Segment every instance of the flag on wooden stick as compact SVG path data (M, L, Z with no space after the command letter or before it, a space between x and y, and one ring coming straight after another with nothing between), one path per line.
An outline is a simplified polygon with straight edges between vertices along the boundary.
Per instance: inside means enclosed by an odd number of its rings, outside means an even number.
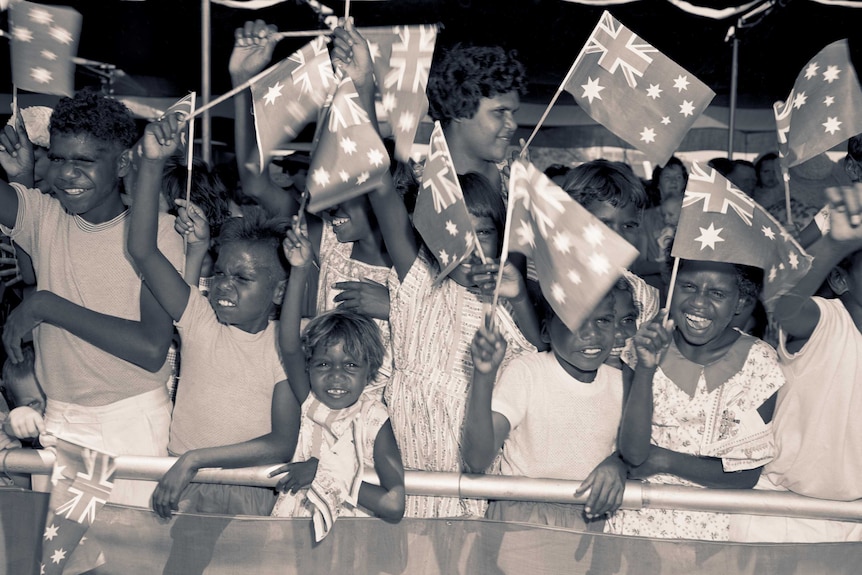
M696 161L692 166L672 249L672 256L684 259L723 262L747 265L764 270L763 303L768 306L794 286L810 269L812 259L772 215L747 195L736 188L713 168L703 169Z
M413 224L438 262L440 269L437 282L444 278L462 262L473 250L476 243L475 233L443 131L439 121L434 124L429 146L429 153L425 166L413 216Z
M584 319L638 255L637 250L567 194L531 163L522 158L512 163L509 184L509 215L506 233L508 250L522 253L534 260L541 291L558 316L570 330L577 330Z
M316 119L317 113L330 93L335 89L336 81L325 39L319 36L284 60L263 77L251 83L255 126L261 173L273 157L272 152L285 143L293 140L305 126Z
M314 213L365 193L379 184L382 176L390 167L390 157L368 114L359 100L359 96L351 79L346 76L339 83L320 132L319 142L312 156L308 174L307 184L309 195L308 211Z
M11 3L9 10L9 18L11 42L12 82L19 89L46 94L72 96L75 90L74 80L75 64L73 60L77 53L83 16L74 9L60 6L50 6L24 1Z
M577 103L586 113L613 133L644 153L649 159L659 165L663 165L677 149L694 122L702 113L715 95L706 85L616 20L609 12L605 11L572 67L563 88L573 95Z

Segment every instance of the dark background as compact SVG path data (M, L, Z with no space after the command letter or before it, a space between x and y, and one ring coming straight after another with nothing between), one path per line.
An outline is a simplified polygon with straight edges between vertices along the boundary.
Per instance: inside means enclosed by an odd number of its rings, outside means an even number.
M526 100L537 103L548 102L604 9L556 0L391 0L378 2L351 2L351 12L358 26L439 22L444 27L438 38L438 49L459 42L502 45L515 50L526 65L531 85ZM84 15L78 56L112 64L130 76L116 81L117 94L178 97L192 90L200 91L201 65L201 2L194 0L68 0L40 2L73 7ZM833 40L849 37L854 60L862 62L862 10L822 5L810 0L783 0L755 26L739 31L739 107L769 107L774 100L786 97L800 68L820 49ZM736 17L718 21L688 14L663 0L644 0L608 8L618 20L708 84L717 94L714 104L727 106L730 87L732 43L724 41L729 26L736 23ZM212 40L212 93L216 95L230 89L227 67L234 29L248 19L261 18L278 26L280 30L305 30L319 27L317 16L305 3L289 0L274 7L253 11L211 4ZM286 39L280 44L276 57L284 57L308 40ZM76 79L77 87L99 84L99 77L79 68ZM344 1L322 0L338 13L343 13ZM0 43L0 60L8 66L8 43ZM696 4L720 7L730 4L713 0L694 0ZM2 75L5 93L12 91L9 73ZM3 12L3 28L8 28Z

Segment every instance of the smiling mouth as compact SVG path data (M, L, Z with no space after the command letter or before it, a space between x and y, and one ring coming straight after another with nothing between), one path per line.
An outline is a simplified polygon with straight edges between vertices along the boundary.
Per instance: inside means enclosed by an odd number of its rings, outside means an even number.
M341 398L349 394L349 391L344 389L338 388L332 388L326 390L327 395L335 399Z
M581 355L582 354L589 357L595 357L599 356L602 352L602 348L587 348L582 350L581 351Z
M229 300L225 299L217 299L216 302L220 307L226 307L230 308L237 307L235 303Z
M70 188L68 189L61 189L60 191L66 195L71 196L78 196L86 192L86 190L81 188Z
M692 329L697 330L703 330L707 328L712 324L712 320L699 316L687 313L683 315L685 316L686 322Z
M331 220L331 224L333 228L337 228L344 224L348 223L351 220L348 218L335 218Z

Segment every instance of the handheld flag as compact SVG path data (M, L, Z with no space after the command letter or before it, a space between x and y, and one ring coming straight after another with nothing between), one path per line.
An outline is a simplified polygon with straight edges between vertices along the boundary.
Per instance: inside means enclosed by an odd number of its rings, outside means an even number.
M86 532L94 521L97 513L109 498L113 487L113 478L115 470L115 458L111 455L58 438L56 449L56 458L52 475L52 488L42 544L42 573L47 575L60 574L68 567L78 573L92 569L100 563L100 552L92 545L88 546L82 541ZM75 551L73 565L68 565Z
M508 250L520 252L534 260L541 291L558 316L571 331L577 330L584 319L638 255L637 250L588 211L554 183L531 163L519 158L511 166L509 185L510 216L507 223Z
M161 119L173 113L178 115L181 122L189 118L195 108L196 100L196 92L191 92L170 106L161 114ZM194 138L194 123L192 119L182 131L180 135L180 149L184 152L187 148L189 144Z
M695 77L617 21L609 12L605 11L572 67L563 88L572 94L578 104L586 113L613 133L644 153L649 159L659 165L663 165L677 149L694 122L702 113L715 95L713 91Z
M395 142L395 158L401 161L408 161L418 127L428 110L426 88L437 36L437 25L416 25L373 28L364 28L360 31L369 44L374 68L374 72L383 110L388 116Z
M296 137L305 126L316 119L317 112L336 85L335 77L325 39L319 36L284 60L271 71L251 84L255 126L261 174L272 158L272 151Z
M443 279L462 262L473 250L475 243L475 233L440 122L435 122L430 141L429 153L423 172L422 180L413 215L413 224L439 263L440 271L436 281Z
M388 153L368 114L360 102L358 93L351 79L345 76L338 85L322 129L316 149L311 158L307 183L309 198L308 211L314 213L365 193L379 184L381 176L388 170L390 163Z
M75 90L74 83L75 65L73 59L77 53L83 16L74 9L60 6L48 6L25 1L11 3L9 10L10 31L11 39L12 81L17 88L38 93L67 96L72 96Z
M673 245L672 256L685 259L723 262L747 265L764 270L763 302L766 306L791 289L810 269L812 259L774 217L747 195L736 188L714 169L704 170L695 162L692 166Z
M862 90L854 68L851 63L847 39L830 43L814 57L798 75L787 100L775 102L773 107L777 125L781 163L787 168L800 164L835 146L862 131Z

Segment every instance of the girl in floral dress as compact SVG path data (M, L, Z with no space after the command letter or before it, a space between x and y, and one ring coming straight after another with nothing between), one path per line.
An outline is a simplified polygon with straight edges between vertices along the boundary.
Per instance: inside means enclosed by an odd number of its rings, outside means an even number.
M649 483L716 488L752 488L757 481L762 468L774 455L771 423L775 394L785 381L774 349L764 342L731 327L732 319L758 291L757 270L727 263L681 260L670 309L671 322L664 326L661 317L643 326L635 337L635 353L625 354L628 365L639 365L627 399L619 439L619 449L630 467L629 476ZM637 510L621 510L609 519L607 530L613 533L651 537L726 541L729 537L729 514L648 508Z

